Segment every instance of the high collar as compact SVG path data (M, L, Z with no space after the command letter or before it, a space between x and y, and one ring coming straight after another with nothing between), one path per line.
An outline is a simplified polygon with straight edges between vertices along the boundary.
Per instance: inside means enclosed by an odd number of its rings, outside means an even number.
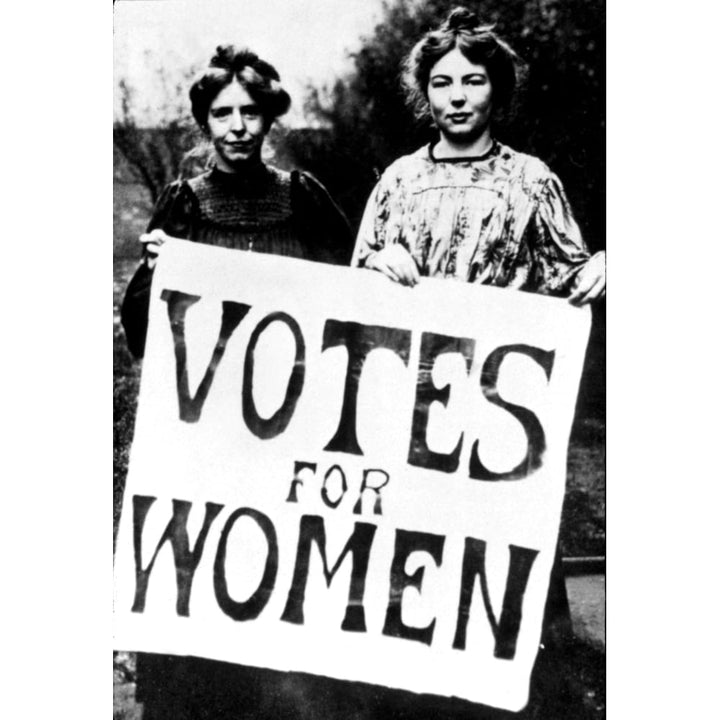
M486 160L498 154L500 147L500 145L497 140L493 139L490 148L480 155L474 156L455 157L443 158L437 158L434 154L434 149L437 143L430 143L428 146L428 158L434 163L453 163L474 162Z
M241 187L250 184L256 184L267 179L269 172L265 164L258 160L254 162L249 162L238 173L230 173L220 170L217 165L213 165L210 171L209 180L225 187Z

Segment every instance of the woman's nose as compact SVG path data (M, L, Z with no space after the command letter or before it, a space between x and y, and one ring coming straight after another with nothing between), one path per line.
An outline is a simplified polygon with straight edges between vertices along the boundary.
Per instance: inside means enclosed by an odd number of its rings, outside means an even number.
M231 124L231 128L235 133L242 134L245 129L244 121L240 112L234 112L232 116Z
M454 85L451 89L450 98L450 102L455 106L460 106L466 101L466 96L464 88L460 85Z

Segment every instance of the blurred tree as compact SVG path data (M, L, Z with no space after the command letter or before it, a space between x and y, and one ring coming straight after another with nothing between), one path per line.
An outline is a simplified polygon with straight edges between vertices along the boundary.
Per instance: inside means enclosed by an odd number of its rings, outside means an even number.
M195 68L188 68L177 81L171 81L163 68L159 66L155 71L155 82L157 101L153 108L152 121L141 122L143 117L148 115L148 109L137 107L134 90L123 77L119 80L120 108L113 125L113 141L131 175L130 180L141 183L149 192L151 201L155 203L164 187L179 177L194 173L205 161L201 136L190 113L187 94ZM123 174L116 163L116 176Z

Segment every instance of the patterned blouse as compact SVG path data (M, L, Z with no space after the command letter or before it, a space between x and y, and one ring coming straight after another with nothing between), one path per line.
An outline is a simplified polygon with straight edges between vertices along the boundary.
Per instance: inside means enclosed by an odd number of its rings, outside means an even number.
M434 158L431 145L394 161L384 173L369 199L360 228L352 264L362 267L371 254L390 244L399 243L407 249L415 260L421 275L449 277L465 281L555 295L568 295L575 276L589 258L589 253L573 216L560 181L540 159L516 151L497 142L482 157L441 160Z

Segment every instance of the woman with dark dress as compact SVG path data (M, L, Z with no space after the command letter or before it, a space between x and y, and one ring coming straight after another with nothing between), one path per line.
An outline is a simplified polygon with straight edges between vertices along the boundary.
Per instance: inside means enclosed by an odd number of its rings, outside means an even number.
M156 258L168 236L234 249L267 253L347 265L352 251L352 237L346 220L323 186L309 174L297 171L285 172L264 163L261 158L263 141L274 120L289 109L290 97L280 84L280 78L274 67L247 50L236 51L233 46L219 47L208 68L191 86L190 95L193 117L214 148L214 163L210 170L196 177L171 183L159 198L147 231L140 239L144 246L143 259L127 289L121 314L129 349L138 358L144 353L150 287Z
M264 163L261 158L263 141L274 120L287 111L291 102L274 67L248 51L227 46L219 47L208 68L191 86L190 97L194 119L214 147L214 162L208 171L191 179L174 182L163 191L142 241L144 248L142 260L127 289L121 314L128 345L135 357L143 356L148 318L150 287L156 260L167 238L180 238L215 246L348 265L352 249L352 238L347 221L321 184L306 172L284 172ZM143 720L177 720L292 717L299 704L299 692L306 692L313 682L297 676L192 657L175 657L153 654L138 654L136 700L143 704Z

